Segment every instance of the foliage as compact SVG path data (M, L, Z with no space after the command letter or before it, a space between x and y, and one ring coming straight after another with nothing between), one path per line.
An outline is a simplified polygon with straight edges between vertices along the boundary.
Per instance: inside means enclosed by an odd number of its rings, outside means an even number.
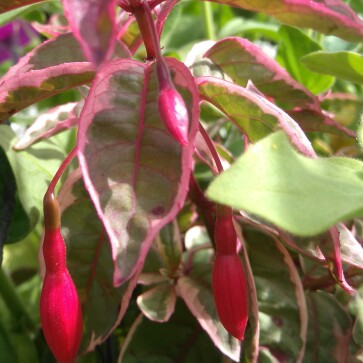
M210 2L166 0L120 0L62 0L0 0L0 258L0 362L56 362L44 339L39 316L39 302L45 266L40 249L43 231L42 198L64 158L76 147L77 155L63 175L56 192L62 213L62 234L67 246L67 266L77 289L83 312L83 333L77 363L116 362L132 363L203 362L363 362L363 165L362 161L363 129L359 118L363 111L363 7L360 0L275 0L271 1L217 0ZM248 322L242 343L224 330L214 302L212 277L216 250L223 249L223 233L214 239L217 210L234 208L230 221L237 233L238 255L246 275L248 302ZM165 99L177 93L176 107L186 107L182 122L190 121L186 146L170 133L168 109L158 96L166 83ZM218 284L233 270L241 272L237 256L236 269L218 271ZM228 299L219 296L224 321L234 325L223 306ZM233 289L232 279L215 292Z

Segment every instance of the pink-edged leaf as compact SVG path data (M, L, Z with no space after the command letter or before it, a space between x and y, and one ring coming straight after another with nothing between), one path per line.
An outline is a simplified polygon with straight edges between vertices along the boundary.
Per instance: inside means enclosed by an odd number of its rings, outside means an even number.
M40 23L35 21L31 22L32 27L36 30L41 34L48 38L53 38L62 34L68 33L70 31L69 26L64 16L60 14L53 14L49 19L47 23L46 24Z
M311 238L301 239L303 238L297 238L280 229L275 226L267 225L265 220L263 223L252 216L240 210L240 215L241 215L238 219L243 221L244 224L250 225L259 230L270 236L275 237L280 237L281 241L285 245L290 249L297 252L302 255L321 263L322 264L326 261L318 246L318 240Z
M220 351L235 361L239 361L241 347L239 341L228 333L222 325L218 317L217 311L214 302L212 288L212 263L207 264L199 264L194 266L192 271L188 276L184 276L178 279L177 286L179 292L192 314L195 316L203 328L208 334Z
M78 103L69 103L52 108L37 117L33 124L29 127L21 138L17 142L14 146L14 150L21 150L26 148L38 141L42 139L48 138L56 134L73 127L77 124L80 111L83 106L83 102Z
M353 94L345 93L329 93L322 99L322 105L333 117L335 121L342 125L346 126L351 125L355 123L360 121L360 117L363 111L363 100L358 96Z
M345 262L357 267L363 270L363 249L362 245L358 242L351 231L343 224L337 224L337 228L339 232L340 247L341 253L341 259Z
M44 1L42 0L0 0L0 14L17 8L32 4Z
M313 110L307 110L295 109L297 110L287 111L287 112L299 125L305 132L324 132L336 135L343 135L356 138L357 136L355 132L342 125L336 121L331 117L324 112L321 112Z
M92 65L88 62L86 62L78 43L71 34L65 34L45 42L34 49L25 56L4 75L0 80L0 122L4 121L17 112L38 101L77 86L91 82L94 77L94 71ZM115 52L118 57L122 57L126 58L130 57L129 51L119 42Z
M241 252L243 262L246 274L248 289L249 305L248 326L245 333L244 344L242 353L245 358L245 360L251 363L258 363L259 354L260 326L259 321L258 304L256 286L254 280L253 273L246 249L246 246L243 240L241 229L238 224L234 224L239 228L236 228L237 236L242 247Z
M66 16L68 20L74 35L80 43L87 58L90 61L98 68L104 61L108 61L112 55L116 39L116 30L115 13L117 0L95 0L91 1L77 0L62 0Z
M306 298L309 314L308 325L307 344L303 363L319 362L321 361L342 363L349 361L349 347L351 342L352 328L352 323L351 318L345 307L341 305L336 297L323 291L316 292L306 292ZM325 344L322 342L328 342Z
M84 321L81 351L94 350L95 346L103 342L119 323L125 312L138 278L140 270L136 272L133 278L121 287L115 288L113 284L113 267L111 251L106 234L86 191L81 180L81 173L78 169L69 176L63 185L58 196L62 212L62 233L67 245L67 265L77 288L82 306Z
M158 111L157 104L158 87L156 78L155 63L144 64L136 61L124 60L116 60L109 63L97 74L80 117L78 136L79 158L85 183L110 239L115 270L113 283L118 286L130 278L143 262L155 235L165 224L171 221L182 206L186 196L192 164L192 153L194 149L194 140L198 128L199 102L194 80L187 68L181 63L172 59L167 59L173 77L173 81L188 107L190 123L189 144L183 147L175 141L165 128Z
M325 263L325 257L321 252L318 246L318 240L310 238L304 239L299 239L277 228L279 236L284 244L288 246L290 249L294 250L300 254L321 263Z
M213 0L215 2L249 10L266 13L273 16L283 23L293 26L311 28L328 35L334 35L353 42L362 41L363 35L363 22L346 3L340 0L314 0L310 1L302 0L273 0L269 1L263 0L257 0L253 1L247 0Z
M137 304L140 309L146 317L153 321L158 322L165 322L169 320L175 309L176 297L174 286L168 282L167 283L161 284L150 289L144 293L138 296L137 300Z
M156 15L157 13L156 28L159 35L160 37L164 27L166 19L175 6L179 1L180 0L168 0L170 1L166 1L161 4L156 8L155 9Z
M337 226L333 226L329 231L329 235L321 240L319 246L326 260L330 272L335 281L347 292L350 294L353 294L355 290L349 285L345 278L342 263L340 248L340 233Z
M131 16L127 12L122 12L118 20L118 29L119 27L118 37L129 49L132 54L134 54L142 44L142 39L141 34L136 21L135 17Z
M308 324L307 320L308 314L304 292L298 270L289 252L276 238L272 238L254 230L244 228L244 236L246 240L248 256L256 286L259 313L260 331L260 345L270 348L278 358L278 362L302 362L305 351Z
M205 57L213 61L214 64L225 72L230 77L233 82L242 86L246 87L249 80L263 93L279 102L289 109L297 107L320 110L318 98L291 77L287 71L265 53L256 45L245 39L237 37L229 37L219 41L205 53Z
M310 142L295 121L283 111L265 98L244 88L224 80L211 77L200 77L196 79L200 97L204 100L214 105L239 127L252 142L255 142L281 127L288 136L290 140L302 154L313 158L317 157L312 147Z

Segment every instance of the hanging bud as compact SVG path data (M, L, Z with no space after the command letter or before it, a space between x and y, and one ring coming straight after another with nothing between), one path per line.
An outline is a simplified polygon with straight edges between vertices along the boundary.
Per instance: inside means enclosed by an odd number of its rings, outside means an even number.
M220 214L217 213L214 233L214 237L216 246L216 252L222 255L228 255L237 253L237 238L235 229L233 224L232 211L230 215Z
M241 263L237 250L237 237L233 222L232 208L221 205L217 205L217 211L214 236L216 247L216 257L214 263L212 277L212 283L214 298L218 314L221 322L227 331L233 336L240 340L244 338L244 333L248 319L248 303L247 286L244 269Z
M162 121L170 133L180 144L184 146L188 144L188 133L189 121L188 112L184 101L181 95L175 88L171 80L170 73L166 64L162 59L157 61L157 74L159 85L158 107Z
M212 282L214 298L219 318L224 327L231 335L240 340L244 339L243 338L248 319L248 305L247 286L244 269L239 258L238 254L228 255L221 255L217 253L214 263L212 277Z
M81 342L82 328L82 313L76 289L72 279L66 266L66 251L64 242L60 230L60 218L59 205L52 193L50 197L47 193L44 199L45 232L43 246L43 251L46 269L40 301L40 316L44 335L50 349L59 363L74 363Z

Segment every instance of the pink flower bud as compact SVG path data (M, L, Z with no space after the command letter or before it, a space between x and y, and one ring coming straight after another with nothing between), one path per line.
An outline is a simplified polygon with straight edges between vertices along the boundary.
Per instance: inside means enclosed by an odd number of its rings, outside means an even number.
M231 335L240 340L244 339L243 338L248 319L248 305L247 286L244 269L237 253L229 255L222 255L217 253L215 258L212 276L212 282L214 298L218 314L221 322L225 328Z
M64 241L61 234L59 224L59 209L57 201L52 197L44 200L45 220L45 232L43 246L43 251L46 269L40 301L40 316L44 335L50 349L59 363L74 363L81 342L82 330L82 312L77 292L71 276L66 266L66 251Z
M171 87L161 88L158 99L158 105L161 118L164 124L170 133L180 144L184 146L188 144L188 133L189 121L187 109L183 99L179 93L175 88Z

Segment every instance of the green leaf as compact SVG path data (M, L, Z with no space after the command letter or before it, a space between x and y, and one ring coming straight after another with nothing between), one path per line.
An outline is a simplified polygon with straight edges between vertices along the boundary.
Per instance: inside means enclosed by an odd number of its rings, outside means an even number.
M4 149L15 176L18 192L20 202L23 207L25 212L28 217L30 226L26 223L23 224L23 227L30 230L35 226L39 219L41 214L43 197L50 181L64 158L64 152L57 147L55 143L46 142L42 142L22 152L16 152L12 148L16 141L16 136L9 126L3 125L0 128L0 146ZM19 206L18 212L20 216L24 215Z
M310 71L305 65L300 62L300 59L307 54L313 52L321 50L321 46L306 35L300 30L296 28L287 26L281 26L279 30L280 39L278 44L277 59L280 64L299 82L309 89L312 93L317 94L324 92L331 87L334 82L334 78L330 76L324 75Z
M152 322L148 319L144 319L135 332L122 360L123 363L173 363L177 362L190 363L221 363L221 356L217 349L201 328L198 323L186 308L184 304L179 300L177 303L175 311L169 322L162 324Z
M207 191L207 195L214 200L256 215L295 235L302 236L309 236L322 233L338 222L363 215L363 185L362 176L363 166L362 162L352 159L336 157L323 159L309 159L296 152L283 132L277 132L267 137L252 147L229 169L216 178Z
M319 73L331 75L341 79L349 81L354 83L363 84L363 55L356 53L347 51L333 52L318 51L307 55L301 58L301 62L307 67L312 70Z
M18 363L17 355L16 352L15 347L10 337L10 335L2 321L2 317L0 317L0 349L1 359L3 362L7 362Z
M306 293L306 297L308 305L309 316L308 335L307 344L303 363L320 362L348 362L349 343L351 332L351 319L347 313L334 296L322 291L317 292L310 292Z
M2 252L3 246L6 240L7 240L9 227L11 223L15 207L15 201L16 185L14 176L6 155L3 149L0 146L0 267L2 262Z
M296 362L301 361L305 348L307 328L307 316L306 303L303 289L299 275L294 262L286 248L276 239L272 239L259 232L248 229L244 231L244 236L247 243L247 250L256 286L259 311L260 331L260 346L269 347L274 354L285 362Z
M361 296L360 296L359 300L357 303L358 312L357 315L354 325L353 330L353 335L354 341L362 347L363 347L363 300Z
M168 270L170 276L172 276L178 268L181 260L182 254L182 246L180 238L180 232L177 223L169 223L160 231L159 238L156 239L158 250Z
M174 311L176 300L176 295L175 290L172 284L168 283L164 283L153 288L138 296L137 303L140 309L146 317L153 321L158 322L167 322Z

